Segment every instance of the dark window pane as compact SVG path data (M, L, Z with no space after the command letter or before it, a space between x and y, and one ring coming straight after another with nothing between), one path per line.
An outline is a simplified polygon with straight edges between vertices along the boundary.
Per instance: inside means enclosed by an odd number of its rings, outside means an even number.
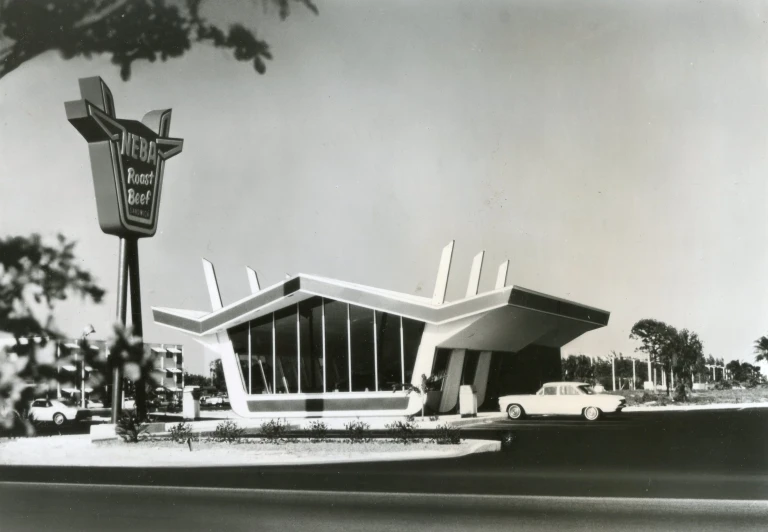
M300 327L301 373L301 393L323 393L322 368L322 301L321 297L314 297L299 303Z
M352 391L375 391L375 365L373 335L373 326L374 314L373 310L355 306L350 306L350 315L352 354Z
M234 351L238 358L241 371L241 376L243 379L244 387L247 391L248 365L248 324L246 323L228 330L229 335ZM165 367L170 367L167 363Z
M252 357L251 378L251 393L255 394L270 393L274 390L273 380L272 335L272 313L251 322L251 353Z
M347 323L347 307L345 303L335 301L325 300L326 348L326 379L327 391L349 391L348 364Z
M275 313L276 364L277 388L278 393L296 393L298 389L297 339L296 316L296 305L292 305Z
M479 359L480 352L467 350L465 354L462 376L461 380L461 384L466 385L473 385Z
M436 350L432 373L433 376L444 374L446 374L448 367L448 365L452 351L451 349L440 348ZM445 379L443 379L440 385L441 389Z
M411 382L414 367L418 348L421 342L422 333L423 334L425 323L407 318L402 318L403 328L404 362L406 382Z
M393 386L397 385L402 383L400 334L400 321L399 316L377 311L376 314L376 322L378 349L378 368L379 390L391 390Z

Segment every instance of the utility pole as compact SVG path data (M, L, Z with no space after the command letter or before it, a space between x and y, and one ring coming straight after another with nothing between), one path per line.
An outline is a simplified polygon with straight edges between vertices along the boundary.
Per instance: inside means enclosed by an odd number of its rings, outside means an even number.
M636 388L636 367L635 362L636 364L636 358L632 358L633 378L632 385L632 389L635 390Z

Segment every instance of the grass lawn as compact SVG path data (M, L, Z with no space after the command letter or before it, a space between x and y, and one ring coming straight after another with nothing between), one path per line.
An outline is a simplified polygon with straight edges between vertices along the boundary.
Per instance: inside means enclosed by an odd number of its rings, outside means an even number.
M691 392L687 404L701 405L710 404L729 404L752 403L768 402L768 387L758 387L749 389L714 390ZM652 402L662 405L679 403L673 400L674 391L670 389L670 395L666 396L666 392L655 392L640 390L623 390L615 392L626 397L628 406L638 406L647 405Z

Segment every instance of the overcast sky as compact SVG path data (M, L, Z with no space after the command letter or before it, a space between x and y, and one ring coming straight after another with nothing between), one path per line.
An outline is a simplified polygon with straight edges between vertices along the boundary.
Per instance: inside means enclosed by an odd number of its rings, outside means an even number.
M162 63L135 63L131 81L123 82L107 56L65 61L54 52L38 57L0 81L0 235L61 232L78 241L77 253L109 292L102 306L66 303L57 317L61 328L74 336L90 321L104 338L114 317L118 240L99 230L86 142L66 120L63 101L79 99L78 77L101 75L112 89L119 118L139 119L149 110L172 107L171 136L184 138L184 152L166 164L158 234L140 242L146 340L186 343L190 370L201 373L207 360L187 336L153 325L150 306L209 310L200 258L207 257L216 266L225 305L248 294L245 264L258 270L263 287L300 271L410 293L431 295L442 246L456 239L448 299L462 297L473 255L487 250L481 290L492 289L497 265L510 258L509 282L611 311L610 325L566 345L564 353L633 354L636 344L627 337L637 319L655 318L699 333L708 355L753 361L753 340L768 332L768 189L768 5L764 2L431 1L365 2L318 1L319 17L298 8L285 23L248 1L217 18L251 22L270 43L275 57L263 77L222 51L199 45L183 58Z

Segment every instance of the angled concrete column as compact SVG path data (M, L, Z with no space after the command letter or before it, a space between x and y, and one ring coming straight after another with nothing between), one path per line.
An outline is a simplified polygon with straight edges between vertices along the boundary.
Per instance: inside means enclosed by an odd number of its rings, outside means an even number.
M450 411L455 407L458 401L458 396L465 356L466 350L462 349L454 349L451 353L446 374L443 383L443 394L441 400L439 411L442 413Z

